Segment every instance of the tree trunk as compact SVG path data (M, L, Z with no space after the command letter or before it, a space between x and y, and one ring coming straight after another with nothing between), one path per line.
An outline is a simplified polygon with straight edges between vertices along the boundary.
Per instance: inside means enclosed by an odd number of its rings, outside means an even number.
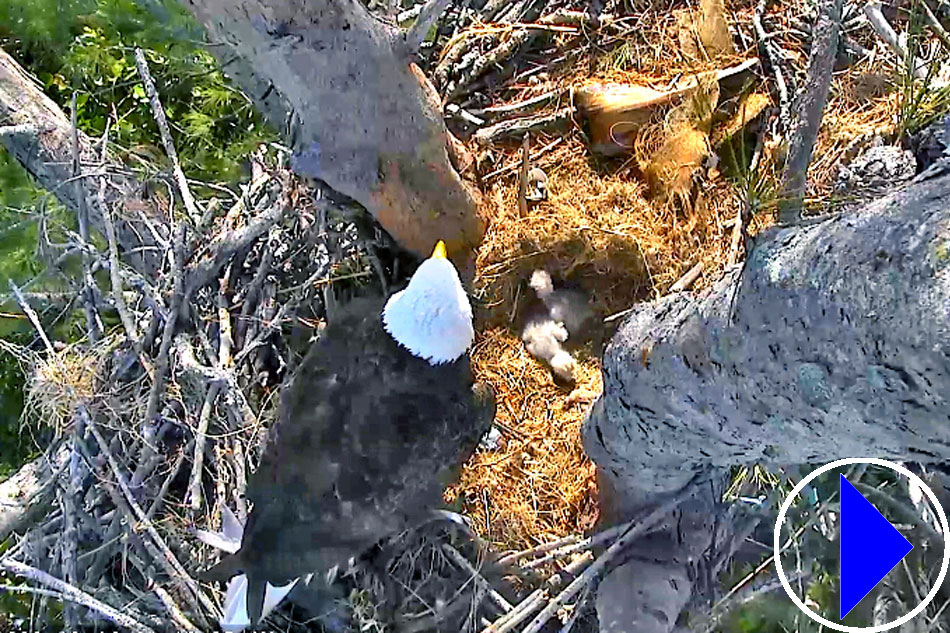
M662 502L700 472L714 472L713 481L723 482L731 465L759 462L768 465L823 463L846 457L871 456L899 461L934 462L950 457L950 291L950 218L945 201L950 191L950 176L908 189L822 223L766 231L753 250L744 273L735 271L698 298L682 292L640 307L628 317L608 347L603 363L604 391L582 428L585 450L598 466L605 519L610 523ZM681 506L666 529L651 538L666 540L658 545L639 541L632 561L614 570L602 584L596 601L603 631L637 630L652 633L669 633L691 590L688 583L678 581L711 543L730 539L735 526L721 525L719 535L707 524L717 496L710 494Z
M730 315L737 274L730 275L699 299L681 293L641 307L620 327L604 358L604 395L595 405L583 431L585 449L618 488L657 492L678 490L696 470L755 462L774 465L827 462L844 457L872 456L899 461L929 462L947 459L950 449L950 289L950 220L945 201L950 189L950 177L922 183L820 224L767 231L753 248Z
M34 520L42 516L52 500L55 489L54 480L58 471L65 467L70 455L69 446L64 444L50 455L43 455L26 464L8 478L0 483L0 544L12 533L28 528Z
M228 60L236 56L242 62L232 76L276 127L285 128L294 152L292 167L299 174L319 179L365 206L403 247L426 257L438 239L444 239L450 251L468 256L481 239L484 228L477 214L478 194L453 170L448 151L450 140L439 111L427 100L425 88L410 67L412 53L401 32L376 20L357 0L321 0L305 3L281 3L265 0L187 0L186 4L221 44L209 49L221 59L226 73L232 73Z

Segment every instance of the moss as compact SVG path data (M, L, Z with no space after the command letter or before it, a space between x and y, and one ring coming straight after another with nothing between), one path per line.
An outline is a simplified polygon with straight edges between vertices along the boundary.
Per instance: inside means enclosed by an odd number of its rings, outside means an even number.
M934 259L941 265L946 265L949 260L950 262L950 240L941 240L934 247Z

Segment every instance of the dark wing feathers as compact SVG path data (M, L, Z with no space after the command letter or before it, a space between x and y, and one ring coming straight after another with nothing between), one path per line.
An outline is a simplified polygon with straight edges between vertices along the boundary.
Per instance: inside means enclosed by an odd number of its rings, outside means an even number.
M249 482L248 497L253 503L240 550L223 569L247 573L249 585L249 616L256 622L262 604L264 580L278 586L311 572L321 574L334 565L341 565L387 535L419 519L441 501L443 476L471 454L491 420L485 413L484 395L474 393L467 355L455 363L433 367L403 349L381 328L382 300L357 299L345 306L311 349L282 395L280 416L269 437L260 466Z

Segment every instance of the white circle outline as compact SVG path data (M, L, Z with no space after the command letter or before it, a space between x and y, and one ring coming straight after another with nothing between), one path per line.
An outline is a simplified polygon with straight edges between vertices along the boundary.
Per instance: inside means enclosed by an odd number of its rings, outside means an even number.
M875 458L846 458L831 462L811 472L795 486L786 498L780 509L774 529L773 552L776 569L783 587L790 598L808 617L831 629L848 633L880 633L902 625L921 613L936 596L945 579L950 563L950 530L945 513L932 490L916 475L897 463ZM870 464L892 469L910 479L924 491L936 510L939 517L944 539L944 552L940 572L930 592L916 608L903 616L891 622L877 626L865 627L847 626L828 620L811 610L794 592L784 572L781 561L780 550L781 527L794 500L809 482L827 471L853 464Z

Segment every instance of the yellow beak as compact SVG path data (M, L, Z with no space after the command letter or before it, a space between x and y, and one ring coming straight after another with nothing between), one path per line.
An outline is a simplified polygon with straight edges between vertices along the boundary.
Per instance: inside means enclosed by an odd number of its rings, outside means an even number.
M441 239L436 245L432 254L430 258L437 259L446 259L447 257L446 248L444 243Z

